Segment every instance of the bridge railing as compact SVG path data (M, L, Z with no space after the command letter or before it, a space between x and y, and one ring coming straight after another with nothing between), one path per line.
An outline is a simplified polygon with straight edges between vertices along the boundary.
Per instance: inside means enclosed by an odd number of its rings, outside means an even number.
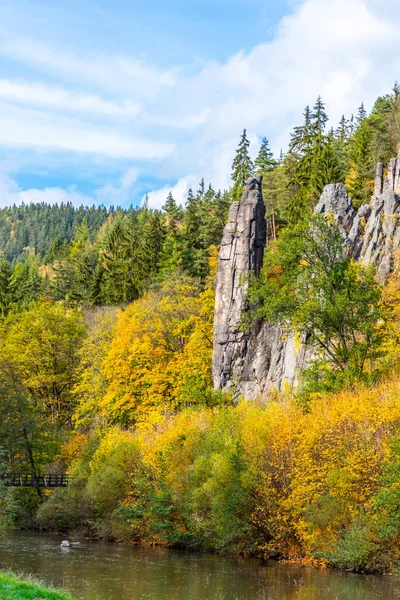
M65 474L47 474L39 475L32 473L3 473L1 476L1 480L6 487L43 487L47 488L62 487L67 487L70 481L70 477Z

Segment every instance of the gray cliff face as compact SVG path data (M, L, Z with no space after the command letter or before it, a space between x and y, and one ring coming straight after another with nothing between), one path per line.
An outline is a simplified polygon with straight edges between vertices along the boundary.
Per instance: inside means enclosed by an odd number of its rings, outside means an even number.
M247 286L246 279L250 272L258 274L261 267L266 239L265 211L262 198L260 177L248 179L241 201L232 204L220 251L217 279L214 333L213 377L215 388L224 390L235 387L236 392L249 399L261 398L267 399L272 389L284 390L286 386L296 386L301 371L311 360L313 351L292 337L287 337L281 328L265 322L255 322L250 332L242 333L240 326L243 313L249 309L246 300ZM364 205L356 212L343 184L329 184L325 188L314 212L323 214L332 213L339 225L346 253L366 265L375 266L378 280L383 283L391 272L395 256L400 244L400 152L397 159L391 159L386 178L383 165L378 163L374 185L374 194L369 205Z
M265 210L261 190L261 177L256 176L248 179L240 202L234 202L230 208L228 222L225 228L220 251L216 290L214 330L213 378L216 389L228 388L240 383L243 367L243 358L247 353L249 335L242 332L240 326L242 315L247 309L246 295L247 291L246 277L253 271L257 276L261 268L266 240Z

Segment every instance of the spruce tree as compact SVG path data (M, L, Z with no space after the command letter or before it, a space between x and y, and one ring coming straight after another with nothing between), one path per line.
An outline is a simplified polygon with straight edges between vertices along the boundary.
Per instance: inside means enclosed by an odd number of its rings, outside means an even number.
M250 143L246 135L246 130L244 128L236 154L232 164L232 178L234 185L233 184L232 194L233 200L240 200L246 180L253 174L254 167L248 151Z
M328 118L325 109L325 105L322 100L321 96L319 96L316 101L311 116L311 129L313 136L319 135L322 136L325 130L326 125Z
M323 101L319 95L311 112L308 106L304 112L304 122L303 126L295 128L291 137L290 152L293 160L289 162L289 187L291 191L291 196L286 207L286 215L289 221L294 223L303 218L311 211L326 183L325 178L327 174L336 169L336 164L333 168L332 155L328 152L324 159L324 149L328 139L324 132L328 119Z
M361 126L360 125L365 118L366 118L367 114L366 109L365 111L364 103L361 103L360 108L359 106L358 113L356 119L357 126Z
M12 270L10 265L6 259L3 259L0 263L0 316L6 316L10 308L11 304L13 300L12 279Z
M317 193L321 194L326 184L343 182L343 171L340 163L335 151L335 149L332 136L330 137L324 147L320 159L318 166L315 170L314 185Z
M168 195L165 203L163 207L162 206L162 211L168 215L171 219L175 220L179 220L182 215L182 211L181 207L177 205L176 201L173 196L171 190Z
M254 166L256 171L262 173L268 172L276 167L278 163L274 158L271 150L270 150L268 138L264 137L262 141L258 155L254 162Z
M150 276L154 276L158 272L160 259L161 254L165 238L165 231L163 227L160 213L158 211L154 211L143 227L142 240L142 244L144 251L144 257Z
M317 200L324 186L328 182L324 182L324 174L325 170L323 164L323 156L325 147L328 138L325 134L325 129L328 119L321 96L319 96L314 106L311 116L311 145L308 153L309 157L306 166L310 173L309 179L310 191L310 197L312 204Z
M341 178L347 172L349 167L350 137L350 121L346 119L344 115L343 115L340 121L339 126L336 130L334 136L331 141L333 145L336 156L338 161L341 173Z
M349 122L349 135L350 137L354 134L356 127L354 115L352 114L350 119Z
M353 137L350 157L351 159L351 167L350 172L346 179L346 184L353 201L355 208L358 208L360 205L369 201L372 194L371 185L373 177L374 163L371 145L371 132L368 126L368 120L364 120L360 125Z
M344 143L348 138L349 132L349 123L347 119L346 119L344 115L342 115L338 128L336 129L335 136L339 141Z
M311 114L310 107L307 105L303 113L304 121L302 126L296 126L291 134L291 139L289 145L289 153L294 154L302 155L305 151L310 145L311 141Z

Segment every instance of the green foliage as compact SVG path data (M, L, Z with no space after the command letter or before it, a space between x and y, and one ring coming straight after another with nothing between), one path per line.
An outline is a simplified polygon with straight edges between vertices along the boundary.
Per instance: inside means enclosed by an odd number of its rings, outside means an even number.
M0 235L4 218L5 240L9 237L18 248L14 251L0 241L0 257L3 250L6 257L0 260L0 316L6 316L11 309L26 309L33 300L65 301L69 306L84 305L124 305L138 298L154 284L167 278L178 269L205 281L208 273L208 255L210 246L219 244L231 199L228 192L216 192L211 185L206 189L203 179L195 196L190 190L185 208L179 207L170 192L162 211L150 209L146 201L141 208L119 209L75 209L71 206L51 207L40 205L0 210ZM28 245L25 228L29 226L32 233L44 227L43 220L47 216L51 221L46 233L40 233L40 239L45 236L44 244L38 244L36 238ZM8 255L14 260L11 264L7 259Z
M250 143L247 137L246 129L244 128L236 154L232 164L232 179L234 184L232 191L232 198L237 201L240 200L246 180L252 175L254 169L252 161L248 150Z
M373 570L374 566L377 567L380 561L379 558L380 549L375 539L367 518L364 518L355 523L344 533L343 537L339 540L337 549L328 557L331 564L337 567L354 571L358 571Z
M9 600L73 600L71 596L66 592L60 591L46 586L32 578L24 578L16 576L10 573L0 573L0 596Z
M252 482L244 450L238 435L238 424L231 412L221 409L212 427L200 441L189 479L189 505L191 525L194 529L194 535L202 540L206 546L221 549L232 548L244 538L251 539L248 517L251 504L251 497L250 493Z
M29 310L21 313L13 313L9 315L0 332L2 340L2 348L0 356L4 361L5 368L11 369L24 387L33 405L49 422L65 422L71 419L74 402L72 393L78 361L77 353L85 333L85 326L82 315L78 310L67 310L61 305L49 305L38 303L32 305Z
M264 137L261 144L259 152L254 162L254 167L255 171L263 174L274 169L278 165L278 161L274 160L273 154L270 148L268 139Z
M382 329L378 326L385 314L381 304L381 292L371 271L354 262L344 254L342 239L337 225L319 214L291 229L285 230L275 245L271 246L266 256L262 279L253 282L251 301L263 303L256 310L256 314L262 316L271 322L283 324L290 330L299 332L306 344L312 345L319 351L320 359L316 366L324 384L328 378L335 382L339 379L342 385L363 377L367 361L377 356L378 349L382 341Z
M304 112L304 124L293 131L289 148L289 155L284 162L285 168L288 178L288 186L291 192L286 202L284 213L285 219L290 223L294 224L300 221L306 214L310 213L317 201L325 185L332 183L337 183L344 180L345 172L342 158L338 149L344 145L345 140L338 144L335 139L333 134L325 135L325 129L328 119L322 99L319 96L312 110L307 106Z

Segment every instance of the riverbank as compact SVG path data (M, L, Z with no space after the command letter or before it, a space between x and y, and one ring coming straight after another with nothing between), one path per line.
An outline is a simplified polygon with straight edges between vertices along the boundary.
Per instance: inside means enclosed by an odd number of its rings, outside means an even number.
M9 600L73 600L72 596L63 591L43 586L37 580L24 579L9 573L0 573L0 597Z

